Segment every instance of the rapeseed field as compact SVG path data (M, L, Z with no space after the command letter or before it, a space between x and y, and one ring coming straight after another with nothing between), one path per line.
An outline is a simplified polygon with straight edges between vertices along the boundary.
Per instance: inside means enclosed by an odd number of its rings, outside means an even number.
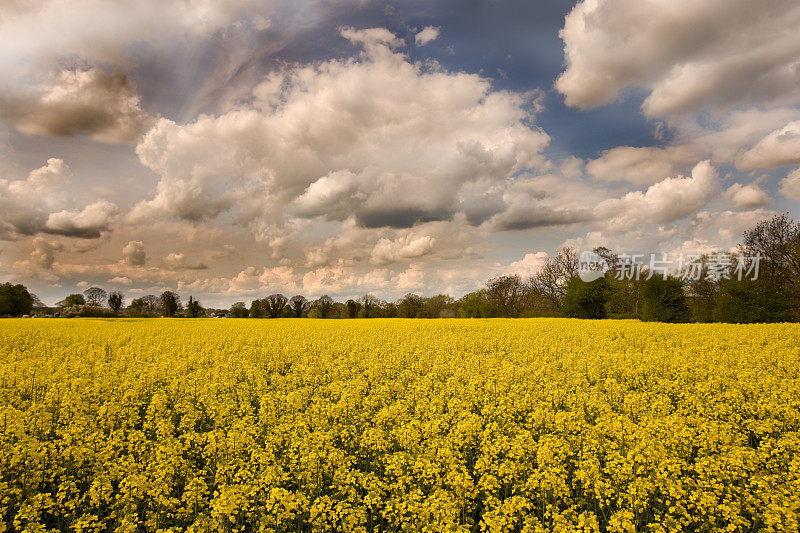
M533 532L799 531L800 511L800 325L671 325L621 321L583 321L562 319L476 320L191 320L12 319L0 321L0 531L439 531Z

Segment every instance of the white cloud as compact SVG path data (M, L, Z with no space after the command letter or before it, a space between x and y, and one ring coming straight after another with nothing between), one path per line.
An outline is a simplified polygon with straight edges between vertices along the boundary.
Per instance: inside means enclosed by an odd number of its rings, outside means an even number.
M170 270L204 270L208 268L208 266L202 263L189 261L184 253L179 253L173 252L164 257L163 260L164 267Z
M774 131L765 136L754 146L736 158L736 165L738 169L772 168L800 163L800 120L788 123L782 128Z
M522 259L510 263L507 270L504 269L507 273L518 274L523 277L527 277L535 275L544 265L549 255L545 252L542 251L538 252L525 254L525 255Z
M143 266L146 262L146 251L142 241L129 241L124 247L122 251L123 261L130 266Z
M650 92L642 106L647 116L666 116L705 108L724 109L750 104L778 103L796 100L800 73L797 64L800 51L800 5L793 0L754 2L749 0L585 0L578 3L567 16L560 34L563 40L567 67L556 83L557 89L564 94L568 105L588 108L611 102L626 87L640 87Z
M440 30L438 27L426 26L420 31L415 34L415 44L418 46L424 46L438 38Z
M202 116L194 123L179 125L162 118L136 148L141 161L161 177L155 198L135 207L131 217L141 220L157 212L192 220L211 218L231 209L241 222L250 222L266 232L268 226L281 226L287 217L319 217L340 222L353 215L365 227L409 227L420 221L451 219L461 208L456 201L461 189L479 181L500 183L519 171L549 165L540 152L550 140L545 133L524 123L531 118L526 106L536 95L492 90L489 80L476 75L447 72L437 65L413 63L392 48L403 42L383 28L356 30L346 28L341 34L364 48L358 59L334 60L315 65L296 65L272 74L256 91L256 102L217 117Z
M768 193L761 188L757 182L747 185L743 185L739 183L734 184L726 190L724 195L726 199L733 203L737 209L750 209L770 205L772 201Z
M79 210L64 210L50 214L47 219L44 228L49 233L82 238L99 238L103 232L111 231L111 225L119 211L116 205L106 200L99 200Z
M675 177L665 179L649 187L645 192L637 191L631 192L620 198L606 200L599 203L595 209L595 215L607 227L615 230L632 229L638 226L650 226L672 222L694 213L705 206L718 193L719 185L716 169L707 161L702 161L695 166L690 177Z
M586 164L586 171L596 178L605 181L624 181L640 185L649 185L675 175L689 162L697 159L696 152L687 146L670 146L665 148L620 146L603 152L600 157L590 161Z
M421 235L417 236L409 234L403 237L392 240L385 238L381 238L375 245L371 254L371 261L376 264L389 264L414 258L418 258L430 253L436 243L436 239L429 235Z
M789 173L780 183L780 191L783 196L791 200L800 202L800 169L796 169Z
M129 277L125 276L117 276L108 280L108 283L119 285L129 286L133 284L133 281Z

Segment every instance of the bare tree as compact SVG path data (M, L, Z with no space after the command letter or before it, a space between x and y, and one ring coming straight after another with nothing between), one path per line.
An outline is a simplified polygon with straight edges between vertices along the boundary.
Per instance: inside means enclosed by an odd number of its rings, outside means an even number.
M532 289L554 309L560 308L566 293L566 282L578 274L578 255L574 248L564 247L559 250L555 256L546 260L545 264L536 275L531 278L530 283Z
M786 297L795 315L800 315L800 249L800 223L796 222L786 214L775 215L772 219L762 221L751 230L745 232L743 242L740 246L740 251L742 255L750 258L760 256L758 277Z
M86 304L93 307L102 307L105 303L107 299L107 295L106 291L101 288L97 287L91 287L83 291L86 299Z
M287 304L288 300L283 294L273 294L266 297L264 301L265 310L270 318L278 318L282 316L283 309Z
M523 309L525 294L524 286L519 275L506 275L490 279L487 283L487 292L490 301L495 307L501 316L514 318L518 317Z
M158 311L159 305L159 298L154 295L146 295L141 298L143 311L149 314L154 314Z
M293 313L296 318L302 318L304 313L308 311L309 304L308 300L304 296L300 295L294 295L289 301L289 305Z

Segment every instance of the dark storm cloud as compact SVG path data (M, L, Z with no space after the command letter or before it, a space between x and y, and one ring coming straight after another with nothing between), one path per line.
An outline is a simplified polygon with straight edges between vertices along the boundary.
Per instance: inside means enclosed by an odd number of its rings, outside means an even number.
M119 71L107 72L98 67L86 70L60 70L54 73L47 84L36 94L0 97L0 116L17 129L28 134L62 137L85 135L99 141L112 143L135 141L150 123L150 118L139 106L139 97L135 88L125 73Z

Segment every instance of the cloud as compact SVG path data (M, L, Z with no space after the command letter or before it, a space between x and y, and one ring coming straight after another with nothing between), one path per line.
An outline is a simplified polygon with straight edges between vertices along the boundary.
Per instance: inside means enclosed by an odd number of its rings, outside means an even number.
M129 278L125 276L117 276L108 280L108 283L120 285L129 286L133 284L133 281Z
M438 38L440 30L438 27L426 26L420 31L415 34L415 44L418 46L424 46Z
M142 241L129 241L124 247L122 251L123 257L123 261L130 266L136 267L145 265L146 261L146 253L144 245Z
M512 262L507 268L506 272L517 274L524 277L529 277L535 275L544 265L548 256L547 252L539 251L541 252L528 253L520 260Z
M184 126L162 118L136 146L140 161L160 176L155 197L136 206L130 217L140 220L159 214L193 220L210 219L230 210L238 220L268 234L269 228L287 224L287 218L318 218L340 222L352 216L364 227L409 227L421 222L452 219L462 209L457 200L462 189L477 182L502 183L519 171L548 167L542 152L550 137L529 123L537 94L493 90L490 80L473 74L448 72L435 63L414 63L394 49L403 42L384 28L360 30L345 27L341 34L363 49L358 57L310 65L292 65L272 73L255 90L252 102L220 116L203 116Z
M796 169L788 174L780 183L780 191L783 196L791 200L798 202L800 202L800 169Z
M620 198L608 199L599 203L594 210L597 220L603 221L603 226L616 231L672 222L694 213L703 207L717 194L719 187L717 171L708 160L697 164L693 169L690 177L677 177L667 178L651 186L645 192L633 191Z
M724 110L749 104L775 104L796 100L800 71L797 67L797 59L800 55L800 34L794 30L800 25L800 4L792 0L753 2L749 0L711 0L700 2L689 0L585 0L578 3L567 16L560 35L564 43L566 68L556 82L556 88L565 96L567 105L588 109L614 100L625 87L638 87L650 92L642 105L647 116L666 116L705 109Z
M62 247L59 243L48 241L40 237L38 237L33 240L33 245L34 249L31 253L30 258L31 263L40 268L48 270L52 270L53 264L55 259L54 252L62 249Z
M729 201L732 202L737 209L750 209L770 205L772 201L768 193L761 188L758 183L754 183L747 185L743 185L739 183L735 183L725 191L724 197Z
M175 253L173 252L164 257L163 262L164 266L169 270L203 270L208 269L208 266L202 263L196 263L187 261L185 254L181 253Z
M586 164L586 171L596 178L605 181L624 181L640 185L650 185L678 173L679 169L692 160L696 160L695 151L686 146L670 146L665 148L620 146L603 152L600 157L590 161Z
M17 235L31 235L43 231L48 211L63 206L65 202L65 196L61 189L69 180L72 174L68 166L59 158L50 158L45 166L34 170L29 173L26 179L18 180L10 180L0 179L0 238L13 238Z
M110 231L110 226L119 211L116 205L106 200L100 200L86 206L81 210L63 210L49 215L43 230L49 233L72 237L89 238L99 238L103 232Z
M133 85L125 74L119 71L111 73L99 68L91 68L87 70L60 70L55 72L47 84L35 93L22 96L12 96L0 97L0 116L17 129L27 134L63 137L86 135L97 141L113 143L134 141L150 123L150 117L139 107L140 99Z
M420 257L430 253L436 243L436 239L429 235L422 235L418 236L410 235L393 240L382 238L376 243L371 254L371 261L375 264L389 264Z
M736 158L736 167L744 170L759 168L772 168L800 163L800 120L788 123L782 128L774 131L765 136L754 146Z

